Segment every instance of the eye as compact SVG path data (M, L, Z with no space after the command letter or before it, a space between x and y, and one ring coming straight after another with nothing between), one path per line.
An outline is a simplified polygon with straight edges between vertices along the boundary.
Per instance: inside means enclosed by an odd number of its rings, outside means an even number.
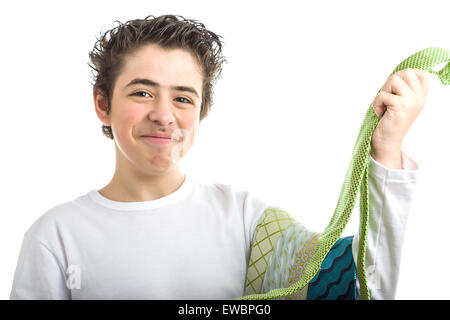
M193 103L191 101L183 97L179 97L176 99L183 99L186 101L183 103Z
M132 95L140 97L148 97L150 96L149 93L148 93L144 91L138 91L131 94ZM145 96L146 95L148 96Z

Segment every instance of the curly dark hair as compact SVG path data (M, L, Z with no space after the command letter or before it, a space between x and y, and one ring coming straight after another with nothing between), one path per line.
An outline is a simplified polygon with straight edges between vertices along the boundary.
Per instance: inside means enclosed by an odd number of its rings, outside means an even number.
M150 15L143 19L130 20L124 23L117 21L119 25L112 29L105 32L98 37L93 49L89 54L90 61L88 64L91 68L93 91L100 91L107 99L107 114L111 109L111 100L115 82L123 67L125 56L139 49L142 45L153 43L167 49L184 49L189 51L197 60L202 69L203 76L202 99L200 114L200 121L206 117L213 103L213 84L221 75L223 63L227 61L222 55L222 37L206 29L204 25L195 19L187 19L178 15L164 15L157 17ZM104 135L113 140L114 138L111 127L103 124L102 129Z

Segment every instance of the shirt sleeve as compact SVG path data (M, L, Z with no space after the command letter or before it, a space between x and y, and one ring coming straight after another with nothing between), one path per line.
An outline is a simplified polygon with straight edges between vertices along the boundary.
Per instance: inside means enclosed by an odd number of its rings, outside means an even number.
M64 300L71 299L71 292L66 285L65 274L62 267L55 256L45 244L35 237L26 233L22 245L14 277L12 289L10 295L10 300Z
M408 217L411 207L413 195L416 185L418 173L418 166L415 161L402 151L402 170L387 168L370 156L369 165L369 177L368 182L370 211L366 255L366 273L371 299L375 300L384 299L394 299L397 286L404 234ZM354 235L352 247L353 255L356 264L359 242L359 231ZM359 284L357 280L357 295L359 300Z

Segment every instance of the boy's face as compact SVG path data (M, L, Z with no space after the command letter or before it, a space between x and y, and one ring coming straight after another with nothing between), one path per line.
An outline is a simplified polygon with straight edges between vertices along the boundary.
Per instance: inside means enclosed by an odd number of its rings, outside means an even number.
M180 49L164 49L154 44L147 44L125 57L123 68L116 79L111 100L111 110L109 115L100 111L102 104L107 102L101 95L95 94L96 109L101 121L112 127L117 151L122 152L118 156L124 157L143 173L148 174L161 174L175 168L180 159L188 152L194 140L199 123L200 108L202 99L202 75L200 67L194 58L188 51ZM143 136L148 136L155 132L166 135L174 139L153 139Z

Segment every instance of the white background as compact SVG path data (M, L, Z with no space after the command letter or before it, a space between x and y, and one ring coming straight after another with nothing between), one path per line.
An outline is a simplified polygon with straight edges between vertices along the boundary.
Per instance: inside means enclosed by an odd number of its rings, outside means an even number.
M374 97L395 67L408 56L428 47L450 48L447 1L309 1L303 3L299 1L116 1L13 1L0 3L0 86L1 90L0 225L0 299L8 299L24 233L37 218L56 205L106 185L112 177L115 157L113 143L101 134L101 123L95 114L91 91L88 55L100 33L116 26L115 20L125 21L150 15L177 14L203 22L207 28L222 36L225 43L223 52L228 61L215 90L215 103L209 116L202 122L194 146L181 163L183 169L203 180L231 184L237 189L250 191L268 203L282 207L310 229L322 232L333 213L363 117ZM406 232L397 299L449 299L450 276L447 271L450 260L448 256L450 212L447 200L450 196L448 162L450 87L445 87L433 76L431 80L427 104L407 135L403 150L419 163L420 178ZM358 202L351 220L343 235L353 235L358 227Z

